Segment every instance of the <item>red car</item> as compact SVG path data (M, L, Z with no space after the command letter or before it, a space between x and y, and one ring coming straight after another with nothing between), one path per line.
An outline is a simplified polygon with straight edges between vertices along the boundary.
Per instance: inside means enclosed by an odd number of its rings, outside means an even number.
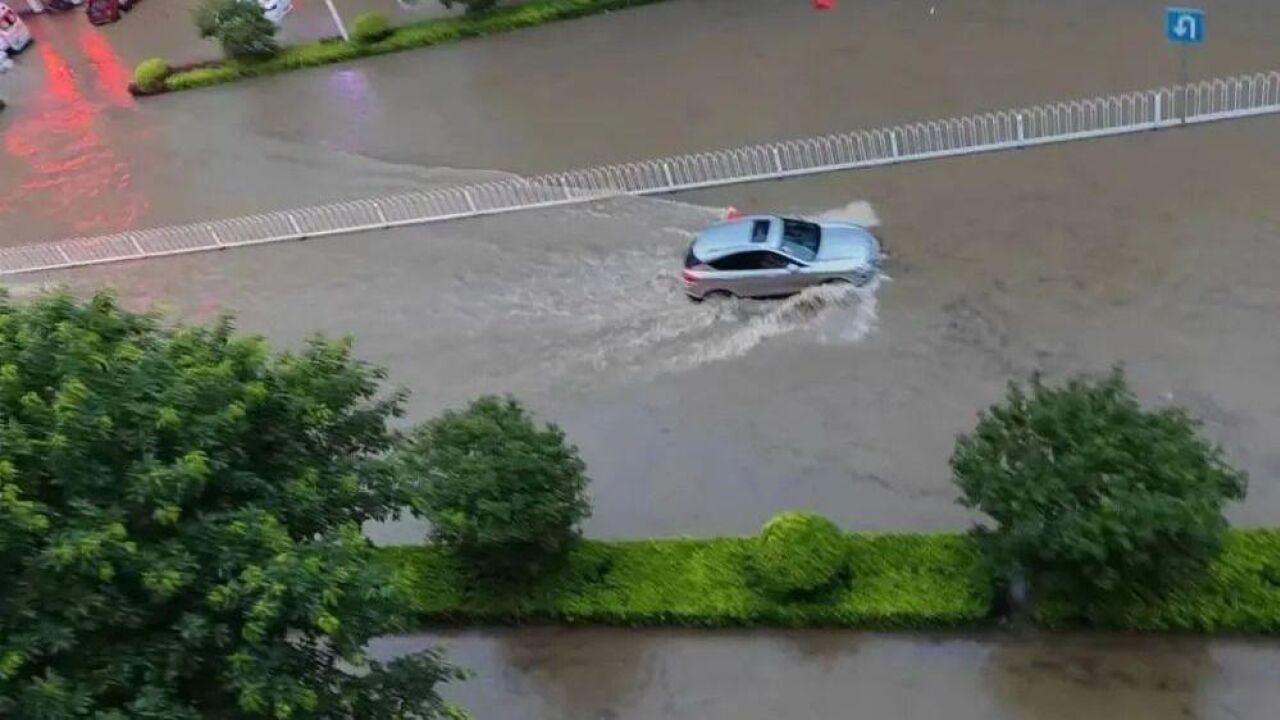
M120 19L122 11L119 0L87 0L86 7L87 16L93 25L101 25L115 22Z
M86 0L86 12L91 23L95 25L101 25L115 22L119 20L122 12L127 12L136 4L138 0Z

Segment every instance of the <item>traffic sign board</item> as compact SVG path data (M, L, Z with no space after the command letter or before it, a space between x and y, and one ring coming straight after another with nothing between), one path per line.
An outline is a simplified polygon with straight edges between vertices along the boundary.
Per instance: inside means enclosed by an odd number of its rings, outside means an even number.
M1205 23L1206 13L1202 9L1182 7L1165 7L1164 22L1167 39L1172 43L1198 45L1203 43L1205 38Z

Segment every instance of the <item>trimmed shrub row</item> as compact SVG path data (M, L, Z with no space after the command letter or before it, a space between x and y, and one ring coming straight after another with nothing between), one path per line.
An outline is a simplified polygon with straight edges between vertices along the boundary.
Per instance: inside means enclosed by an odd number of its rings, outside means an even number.
M351 43L333 39L287 47L273 58L257 61L226 61L175 70L164 79L162 91L177 91L219 84L241 79L324 65L360 58L425 47L631 7L656 3L664 0L533 0L517 6L497 8L480 14L429 20L393 29L383 26L377 19L363 18ZM137 94L154 94L143 91Z
M754 538L606 542L585 540L570 555L564 567L519 590L476 586L455 561L436 547L380 547L378 556L397 567L416 588L420 620L428 625L503 624L542 622L636 626L834 626L879 629L963 628L982 625L993 616L994 591L975 542L967 535L888 535L848 534L850 582L832 593L809 599L785 599L761 590L752 580L751 568L758 547ZM1158 601L1137 601L1127 607L1085 610L1061 603L1040 602L1032 619L1053 628L1092 627L1125 630L1257 633L1280 633L1280 530L1232 531L1221 556L1212 564L1208 576L1196 586L1172 592Z
M1051 627L1091 627L1126 630L1255 633L1280 633L1280 530L1236 530L1228 533L1222 552L1210 565L1204 578L1191 586L1175 590L1155 599L1138 599L1127 605L1105 604L1097 606L1081 607L1063 602L1039 601L1035 613L1036 622Z
M607 542L583 540L570 554L562 567L519 589L486 586L471 579L455 559L437 548L412 546L379 549L380 556L397 567L416 588L421 621L430 624L498 624L549 622L635 626L670 625L693 626L835 626L877 628L942 628L972 626L986 619L992 604L991 584L972 539L961 535L849 535L847 560L851 581L817 597L784 598L764 590L754 581L753 564L758 545L755 538L726 538Z

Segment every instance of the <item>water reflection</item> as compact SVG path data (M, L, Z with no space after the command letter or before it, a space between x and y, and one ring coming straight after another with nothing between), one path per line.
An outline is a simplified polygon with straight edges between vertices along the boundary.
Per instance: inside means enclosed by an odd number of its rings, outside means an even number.
M452 660L475 671L475 679L445 691L480 718L511 720L631 718L682 718L701 720L775 720L779 718L947 718L951 720L1075 720L1264 719L1276 717L1273 708L1280 672L1280 645L1271 642L1183 637L1065 634L1017 636L994 632L963 635L884 634L831 630L783 632L531 628L463 631L381 640L371 649L375 656L387 657L444 642Z
M1133 637L1101 635L1067 636L1032 636L1007 639L997 645L983 668L985 684L1007 717L1052 720L1085 717L1098 718L1155 719L1217 717L1222 716L1202 706L1200 690L1215 685L1217 672L1210 651L1211 640L1200 638ZM1226 694L1208 693L1212 702L1228 702Z
M3 132L3 149L17 167L0 198L0 215L49 223L61 233L90 234L113 232L133 227L149 205L145 196L134 188L130 160L117 154L111 138L104 134L109 113L135 113L134 101L128 92L129 73L115 51L98 31L82 23L74 27L33 24L36 45L27 56L39 61L45 75L39 91L30 97L26 106L15 109L16 118ZM66 38L50 38L49 33L69 32L87 63L82 65L69 60L58 49L67 46ZM147 133L145 125L131 126L131 132Z
M613 635L604 643L596 642L594 636L556 628L536 628L500 636L498 640L498 659L504 663L504 684L524 688L539 695L545 704L556 709L565 720L608 720L633 716L626 709L632 705L632 696L642 689L664 681L658 674L666 668L649 654L655 637L647 633Z

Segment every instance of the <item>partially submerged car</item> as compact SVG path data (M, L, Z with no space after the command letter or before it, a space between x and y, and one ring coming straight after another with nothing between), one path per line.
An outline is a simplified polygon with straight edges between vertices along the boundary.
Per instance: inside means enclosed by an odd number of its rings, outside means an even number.
M880 271L882 260L881 244L865 227L846 223L817 223L768 215L742 217L715 225L698 234L689 247L682 276L686 293L695 300L717 297L769 297L789 295L811 286L829 283L849 283L860 286L866 284Z

